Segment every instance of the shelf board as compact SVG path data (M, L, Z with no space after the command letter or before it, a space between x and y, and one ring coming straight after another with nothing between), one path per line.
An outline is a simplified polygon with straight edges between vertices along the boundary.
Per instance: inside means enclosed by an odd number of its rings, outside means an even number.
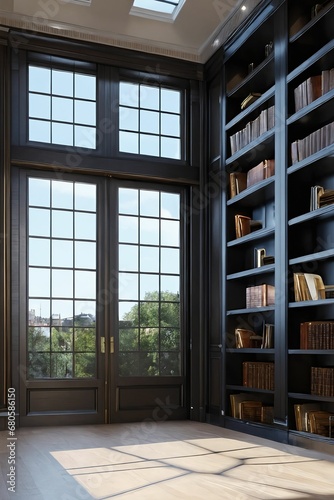
M269 145L273 146L274 134L275 128L272 128L264 133L256 139L251 142L228 158L226 159L225 166L231 165L245 155L251 153L251 159L255 161L254 154L254 149L261 145L261 157L263 158L268 155L267 150L269 151ZM267 148L265 147L268 140Z
M256 240L262 238L268 237L274 234L275 230L274 226L269 228L261 229L260 229L244 236L233 240L231 240L227 243L227 247L231 247L251 241Z
M231 120L226 124L225 129L226 130L228 130L234 126L257 108L261 106L261 105L272 97L274 96L275 88L276 87L272 86L264 93L259 97L250 105L239 113Z
M288 397L292 399L302 399L311 401L328 402L334 402L334 397L322 396L310 395L312 394L296 393L288 392Z
M266 265L259 267L258 267L235 273L234 273L227 275L226 279L228 280L232 280L241 278L245 278L262 274L272 273L275 269L275 265L273 264L268 264L270 265Z
M302 349L289 349L288 352L288 354L297 355L310 355L308 354L315 355L313 354L320 355L329 355L333 356L334 354L334 349L319 349L315 350L307 349L308 350Z
M319 61L319 59L323 59L334 47L334 39L333 39L306 60L299 66L289 73L287 77L287 82L289 83L295 78L303 72L307 70L311 66ZM326 64L322 66L326 68Z
M308 105L304 107L292 115L287 121L287 125L290 126L302 124L303 126L304 122L309 128L310 124L317 122L318 128L324 124L333 117L333 105L329 106L330 101L334 99L334 88Z
M334 215L334 204L330 205L328 205L301 215L293 218L288 221L288 225L291 226L305 222L307 222L311 220L320 218L322 219L326 218L331 217Z
M226 90L226 95L228 99L234 96L244 87L252 80L256 80L257 77L262 76L258 74L265 68L269 71L268 66L272 65L272 71L274 64L274 51L253 69L255 70L250 73L236 85L230 90ZM254 86L253 84L253 88L255 88Z
M322 160L325 165L331 163L331 167L333 167L334 144L326 147L319 151L296 163L289 167L288 167L287 171L288 175L290 175L295 172L306 167L310 166L314 166L313 164L321 160Z
M225 353L234 354L275 354L275 350L273 348L269 349L253 348L227 348Z
M294 302L289 302L289 308L294 308L311 307L315 307L325 305L333 305L334 303L334 299L321 299L317 300L313 300Z
M260 389L250 387L246 387L242 385L228 385L227 383L226 388L228 390L233 390L243 392L253 392L270 394L274 394L274 391L270 390Z
M264 307L245 308L228 310L226 313L227 316L230 316L240 314L259 313L271 311L275 311L275 306L262 306ZM333 302L334 304L334 300L333 298Z
M318 15L313 18L300 30L289 38L289 43L292 44L299 41L300 37L301 38L308 33L307 32L316 27L320 20L325 16L333 9L334 5L330 3L330 5L324 8Z
M271 176L271 177L262 181L258 182L250 187L245 189L235 196L227 201L227 205L229 206L242 201L244 206L248 206L259 205L274 198L275 176Z
M295 258L289 259L289 265L293 265L308 262L322 260L329 258L334 257L334 249L329 249L323 251L310 254Z

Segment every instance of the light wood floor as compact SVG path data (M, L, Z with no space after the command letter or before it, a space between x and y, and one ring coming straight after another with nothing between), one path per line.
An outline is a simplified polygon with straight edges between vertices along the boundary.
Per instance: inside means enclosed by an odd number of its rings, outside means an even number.
M8 469L7 431L0 432L0 499L27 500L105 500L110 498L139 500L202 499L240 500L247 499L319 499L334 500L334 458L314 452L254 437L207 424L185 421L181 422L144 422L131 424L67 427L23 428L16 430L16 473L16 493L8 493L6 484Z

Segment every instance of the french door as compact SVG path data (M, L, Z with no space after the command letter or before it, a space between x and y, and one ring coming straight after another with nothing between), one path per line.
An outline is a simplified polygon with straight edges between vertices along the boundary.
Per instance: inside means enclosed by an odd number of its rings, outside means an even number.
M178 419L187 417L187 362L188 358L185 310L185 275L187 248L186 225L182 222L185 190L164 185L124 181L86 176L22 170L13 178L13 347L13 361L17 361L20 389L20 422L22 426L33 425L125 422L129 421Z

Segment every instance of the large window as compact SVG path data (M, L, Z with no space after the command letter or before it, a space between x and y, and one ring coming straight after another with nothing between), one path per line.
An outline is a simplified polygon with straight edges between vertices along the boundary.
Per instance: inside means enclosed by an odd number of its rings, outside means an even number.
M119 343L119 364L121 376L179 376L181 372L180 305L180 194L140 189L120 188L119 193Z
M28 288L29 294L28 317L28 377L32 379L41 378L83 378L96 376L96 327L95 323L96 279L96 185L86 183L30 178L28 191L29 205L28 225L29 243L28 259L29 263Z
M119 150L123 152L175 159L181 159L181 91L143 84L120 82L119 111Z
M96 76L70 71L29 65L29 140L45 143L96 149Z

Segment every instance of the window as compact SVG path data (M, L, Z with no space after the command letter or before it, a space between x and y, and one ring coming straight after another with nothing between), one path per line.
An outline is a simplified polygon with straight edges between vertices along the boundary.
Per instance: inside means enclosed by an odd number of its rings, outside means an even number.
M143 17L151 18L156 20L163 21L173 22L176 18L181 9L185 2L185 0L134 0L133 5L130 11L130 15L131 14Z
M95 321L96 299L96 185L86 183L30 178L28 191L29 203L28 228L29 240L28 260L29 264L28 287L29 292L28 319L28 379L46 378L87 378L96 376L96 328Z
M119 370L120 376L179 376L181 372L180 301L180 194L139 189L119 188L119 214L118 218L119 234Z
M119 137L119 150L123 152L177 159L181 159L181 91L154 86L125 82L120 82Z
M35 141L45 143L96 149L96 76L75 72L43 67L34 65L29 65L29 141Z

